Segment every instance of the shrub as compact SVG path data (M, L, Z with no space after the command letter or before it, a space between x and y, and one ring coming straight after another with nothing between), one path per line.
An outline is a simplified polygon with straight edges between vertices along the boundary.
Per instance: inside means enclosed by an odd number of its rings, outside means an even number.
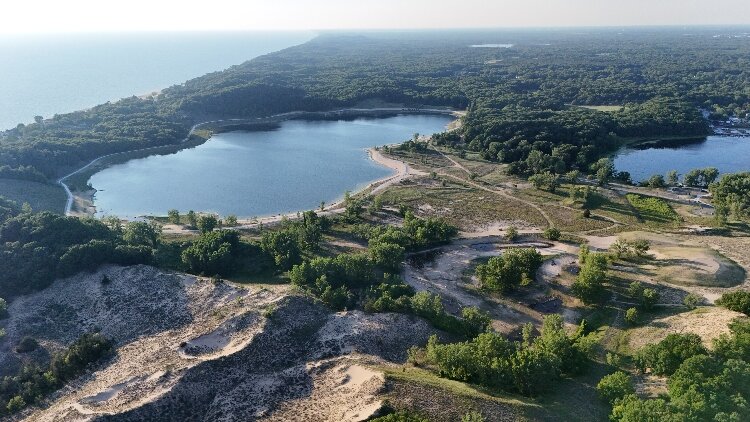
M650 248L650 243L646 240L628 241L624 239L619 239L613 243L610 249L615 256L619 259L624 259L642 258L646 256L648 251Z
M619 367L622 366L623 360L622 356L616 353L608 352L607 351L606 358L606 363L611 366L615 367Z
M633 307L632 307L628 309L627 310L625 314L625 319L628 324L633 325L637 325L639 321L639 317L637 309Z
M238 225L237 217L234 215L229 215L225 217L224 221L224 225L227 227L234 227Z
M39 346L38 342L34 339L30 337L26 336L21 339L15 349L16 353L27 353L36 350Z
M491 317L487 312L483 311L477 307L464 307L461 312L462 319L466 322L466 332L463 334L468 338L472 338L481 333L488 331L491 326Z
M659 294L656 290L649 288L643 289L642 298L642 303L644 308L648 310L653 309L658 302L660 298Z
M506 229L505 236L506 240L511 241L515 241L518 239L519 235L518 229L514 226L510 226Z
M26 407L26 403L21 396L15 396L9 400L7 405L6 407L9 413L14 413Z
M6 318L8 315L7 307L7 303L6 300L0 297L0 319Z
M697 334L690 333L686 334L669 334L665 339L658 343L647 346L636 354L636 362L640 369L644 371L649 367L656 375L670 375L674 373L684 361L691 357L708 353L707 349L703 346L701 338Z
M683 304L689 309L694 309L702 302L703 298L700 296L696 294L692 293L690 293L683 298Z
M737 291L725 293L716 301L716 304L736 312L740 312L750 316L750 292L741 290L737 290Z
M561 234L560 230L554 227L551 227L546 229L543 233L543 237L547 239L555 241L560 239L561 235Z
M542 260L541 254L533 248L512 248L506 250L501 256L493 257L485 264L477 266L475 273L479 279L482 287L487 289L494 290L505 293L519 286L529 284L534 278L536 272L541 264Z
M370 422L428 422L430 421L426 418L414 413L406 411L400 411L393 413L387 415L370 419Z
M7 403L4 409L0 408L0 414L16 412L31 404L37 403L45 396L59 388L66 382L81 375L89 365L111 354L113 350L111 342L99 334L85 334L78 339L65 350L53 356L48 367L42 368L35 365L24 366L14 376L5 376L0 384L0 403ZM30 347L33 340L22 340L22 343L27 343L26 347Z
M614 373L607 375L601 379L596 388L599 395L610 404L614 403L616 400L621 399L630 394L634 394L635 390L629 375L622 371L618 371Z
M643 292L644 288L641 282L634 281L629 284L628 291L628 295L632 298L640 302L642 301Z
M474 411L473 411L466 414L462 417L461 422L484 422L485 420L481 413Z

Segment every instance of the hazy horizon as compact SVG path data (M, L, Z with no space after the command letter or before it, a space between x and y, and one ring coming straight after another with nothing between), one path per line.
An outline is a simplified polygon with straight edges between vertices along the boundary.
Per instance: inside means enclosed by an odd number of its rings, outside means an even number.
M750 25L750 2L739 0L716 0L710 4L695 0L633 0L626 2L610 0L560 0L496 1L466 0L460 4L443 0L413 0L408 2L393 0L351 2L342 0L324 0L313 2L298 0L255 1L215 0L206 8L206 3L195 0L173 1L140 0L103 2L90 0L73 0L62 2L51 0L39 0L30 8L27 1L7 0L0 5L0 14L11 17L0 28L0 34L71 33L90 32L217 31L375 30L488 29L656 26L731 26Z

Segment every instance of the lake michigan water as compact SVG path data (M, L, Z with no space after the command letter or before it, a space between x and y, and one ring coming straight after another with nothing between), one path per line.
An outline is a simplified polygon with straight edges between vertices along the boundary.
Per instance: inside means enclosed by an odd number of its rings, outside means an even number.
M32 122L35 115L50 117L56 113L71 112L128 96L146 94L207 73L224 69L255 57L305 42L316 35L311 32L238 32L119 34L0 35L0 130L14 127L19 123Z

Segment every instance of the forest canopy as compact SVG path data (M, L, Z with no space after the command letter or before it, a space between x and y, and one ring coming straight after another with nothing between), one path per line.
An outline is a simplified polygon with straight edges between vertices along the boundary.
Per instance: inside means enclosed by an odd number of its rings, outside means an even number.
M33 180L51 179L102 154L177 143L186 137L191 125L214 118L258 117L291 111L327 111L375 100L414 109L423 106L442 106L469 110L461 133L437 137L440 142L476 150L489 159L513 164L510 170L521 175L547 171L558 173L571 169L588 170L588 166L624 138L663 136L704 136L708 128L698 108L726 114L747 112L750 107L750 47L735 38L714 38L709 29L694 28L691 37L672 29L644 29L623 34L611 29L589 30L586 34L570 30L429 33L324 34L307 43L258 58L163 90L159 96L144 98L133 97L78 112L53 116L0 133L0 176ZM490 39L514 44L508 49L470 48ZM585 109L582 105L618 105L621 109L608 112Z

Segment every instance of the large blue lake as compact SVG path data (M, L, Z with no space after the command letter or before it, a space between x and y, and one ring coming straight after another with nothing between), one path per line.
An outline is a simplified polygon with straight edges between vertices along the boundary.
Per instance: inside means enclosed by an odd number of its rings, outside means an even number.
M634 181L642 181L655 174L660 174L664 175L667 171L676 170L682 175L695 168L716 167L723 173L750 171L750 137L709 136L706 140L682 145L674 145L664 144L651 147L628 147L618 152L614 159L615 168L619 171L628 171Z
M310 32L234 32L164 33L114 34L0 35L0 130L14 127L19 123L32 122L35 115L50 117L54 114L75 111L127 96L146 94L210 72L224 69L261 55L306 42L315 35Z
M408 140L414 133L429 134L443 131L452 119L448 116L430 115L401 115L382 119L359 119L351 121L286 121L277 130L261 132L235 132L218 134L200 146L168 155L146 157L110 167L93 175L89 182L98 190L94 202L98 214L131 217L146 215L165 215L169 209L207 211L225 215L234 214L241 217L264 216L317 208L321 201L331 203L341 198L346 191L353 191L373 181L390 175L394 172L369 159L366 148Z

